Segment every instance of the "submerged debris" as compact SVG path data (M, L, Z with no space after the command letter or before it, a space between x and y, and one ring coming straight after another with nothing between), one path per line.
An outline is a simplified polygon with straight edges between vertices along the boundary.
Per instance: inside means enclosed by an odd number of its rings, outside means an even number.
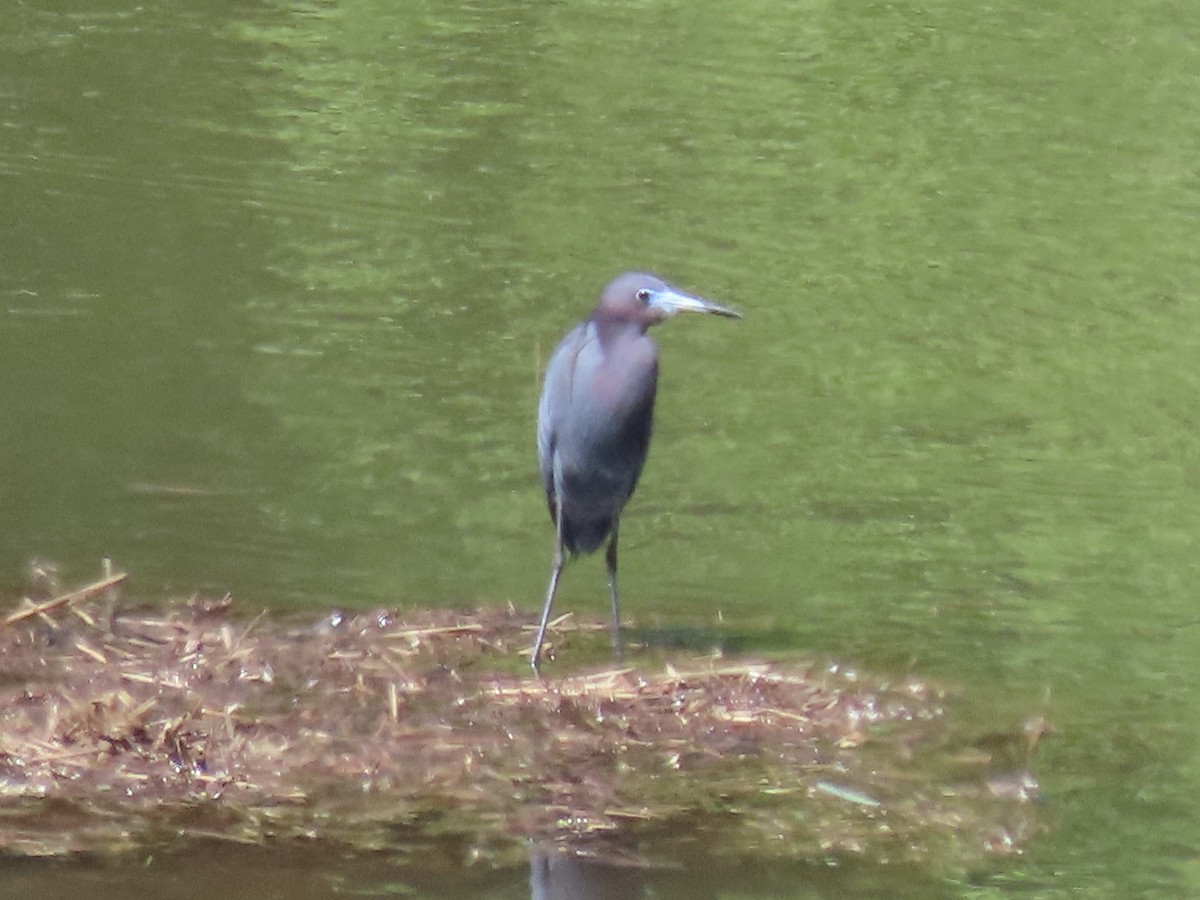
M85 614L67 620L63 612L118 585L124 577L109 573L103 581L61 598L23 605L0 626L0 852L28 855L115 851L200 836L252 842L297 838L339 841L360 849L395 849L414 836L457 835L475 856L519 858L527 840L576 840L631 833L650 835L685 824L698 834L717 828L723 848L804 859L859 853L878 860L939 860L956 866L1019 850L1031 830L1036 783L1026 771L994 771L988 752L952 753L944 733L942 693L922 681L850 678L826 666L696 659L650 671L630 667L541 679L526 674L517 652L527 648L532 621L511 611L332 614L314 622L234 616L229 601L191 601L159 613L118 615L101 624ZM1021 783L1023 791L996 791L996 783Z

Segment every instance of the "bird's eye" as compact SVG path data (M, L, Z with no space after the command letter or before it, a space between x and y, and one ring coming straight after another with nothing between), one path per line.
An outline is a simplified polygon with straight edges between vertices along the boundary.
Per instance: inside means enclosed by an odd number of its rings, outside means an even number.
M651 291L645 287L636 291L636 297L640 302L644 303L648 302L651 297Z

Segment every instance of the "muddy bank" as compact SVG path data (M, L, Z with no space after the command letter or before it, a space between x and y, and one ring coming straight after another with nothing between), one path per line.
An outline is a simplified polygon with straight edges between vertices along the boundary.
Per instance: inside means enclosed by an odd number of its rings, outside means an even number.
M729 852L809 859L843 855L961 867L1020 850L1036 829L1033 779L1027 768L1041 730L1037 725L976 743L946 735L946 709L954 700L921 679L848 674L826 664L689 657L612 669L531 676L522 656L531 642L533 616L501 609L246 617L229 602L193 598L152 612L111 609L120 574L69 595L22 600L0 628L0 853L23 855L110 853L212 838L254 843L318 839L365 851L398 848L415 839L452 837L467 859L523 859L529 839L578 843L687 829Z

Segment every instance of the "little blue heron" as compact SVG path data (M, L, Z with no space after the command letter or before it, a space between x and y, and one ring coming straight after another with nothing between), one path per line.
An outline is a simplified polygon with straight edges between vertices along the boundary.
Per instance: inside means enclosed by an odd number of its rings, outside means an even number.
M537 672L549 617L566 557L595 552L608 537L606 561L612 612L613 651L620 655L620 621L616 578L619 517L636 486L649 447L658 371L658 349L646 333L649 327L681 311L741 318L737 312L678 291L648 273L625 273L606 286L590 317L569 331L550 358L539 403L537 439L540 469L556 537L549 586L530 660Z

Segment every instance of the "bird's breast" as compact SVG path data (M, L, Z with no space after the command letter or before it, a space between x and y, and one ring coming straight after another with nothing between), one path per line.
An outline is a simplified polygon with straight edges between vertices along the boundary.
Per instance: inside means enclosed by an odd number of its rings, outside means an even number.
M581 372L585 376L579 386L582 390L582 402L595 414L618 421L643 415L653 403L656 390L658 370L657 349L648 338L642 337L636 340L609 348Z

